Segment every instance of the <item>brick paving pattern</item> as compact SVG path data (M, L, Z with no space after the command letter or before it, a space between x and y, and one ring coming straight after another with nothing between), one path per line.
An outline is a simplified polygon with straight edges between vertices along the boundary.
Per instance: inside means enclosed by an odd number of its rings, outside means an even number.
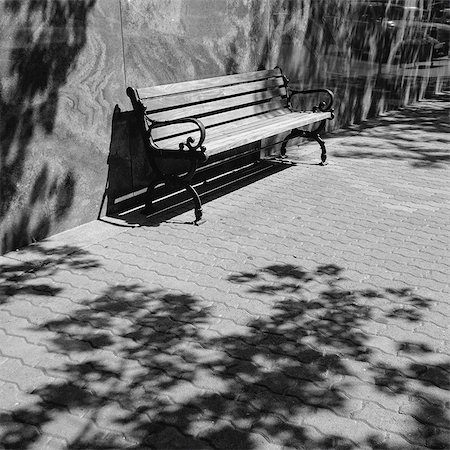
M450 215L448 101L435 99L417 105L327 137L330 165L318 167L319 153L314 142L291 150L290 157L298 163L211 201L204 206L206 222L198 227L185 223L193 219L193 211L131 229L96 222L2 257L0 319L0 447L26 449L98 448L269 449L397 449L450 448L449 221Z

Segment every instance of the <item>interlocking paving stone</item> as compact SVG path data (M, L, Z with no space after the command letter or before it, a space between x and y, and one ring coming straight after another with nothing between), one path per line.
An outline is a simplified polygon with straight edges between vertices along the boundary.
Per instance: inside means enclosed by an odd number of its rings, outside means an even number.
M359 134L350 128L327 137L330 165L319 167L316 144L307 143L288 152L296 164L203 205L206 222L195 228L191 210L163 220L148 218L148 226L126 228L95 222L0 258L0 446L22 448L237 448L244 449L383 448L389 450L447 447L450 428L450 288L450 240L449 139L444 121L448 114L448 101L427 101L368 123ZM433 127L420 127L422 113L431 114Z

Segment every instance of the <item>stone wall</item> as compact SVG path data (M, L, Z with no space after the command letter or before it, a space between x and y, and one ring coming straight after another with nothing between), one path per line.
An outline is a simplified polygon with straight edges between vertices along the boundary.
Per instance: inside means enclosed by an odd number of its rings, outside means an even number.
M146 169L139 145L129 131L129 101L125 94L126 86L154 85L280 66L296 86L308 87L326 86L335 90L337 97L337 118L334 127L363 120L387 109L405 104L423 94L430 81L429 71L377 61L378 31L368 29L363 37L354 17L355 2L340 0L0 0L0 172L0 251L4 252L94 219L100 214L107 178L114 178L117 192L138 189ZM351 50L354 39L366 39L368 52L358 58Z
M96 217L106 182L106 161L110 137L110 121L115 103L124 101L124 72L119 1L105 0L39 0L0 0L0 7L0 111L1 163L0 247L4 252L43 238L48 235L80 224Z

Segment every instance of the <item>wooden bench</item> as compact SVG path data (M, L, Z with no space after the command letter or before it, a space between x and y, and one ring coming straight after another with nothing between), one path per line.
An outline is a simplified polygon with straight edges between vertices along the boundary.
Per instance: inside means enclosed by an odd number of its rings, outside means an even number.
M287 142L292 138L301 136L316 140L321 148L321 165L326 163L326 148L320 134L325 128L326 121L333 118L333 93L327 89L299 91L290 89L281 68L274 69L135 89L128 86L127 93L131 100L152 172L146 196L146 211L151 212L154 188L161 183L186 189L194 201L196 224L202 217L201 201L191 182L198 168L234 149L246 148L245 145L288 132L282 143L280 155L285 156ZM325 94L327 98L309 111L295 111L290 100L297 94ZM300 129L315 123L320 124L312 131Z

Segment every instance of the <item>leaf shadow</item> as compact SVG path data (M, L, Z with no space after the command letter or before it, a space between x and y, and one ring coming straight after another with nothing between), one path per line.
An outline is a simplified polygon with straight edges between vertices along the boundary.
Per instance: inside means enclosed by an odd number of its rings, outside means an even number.
M322 410L344 415L355 374L354 363L369 365L374 386L392 396L407 395L417 399L414 410L407 412L417 420L412 440L427 430L428 439L440 443L443 438L429 430L433 423L444 424L447 411L429 388L448 389L445 379L449 372L448 364L433 365L425 359L435 354L432 348L405 340L398 343L398 351L416 358L405 367L380 360L371 346L371 336L365 330L365 325L373 321L378 299L390 299L394 302L410 302L420 316L431 300L423 298L419 301L411 290L345 290L340 285L345 269L336 265L322 265L311 271L293 265L273 264L254 271L231 274L228 282L242 285L255 295L274 297L272 313L251 319L244 328L232 323L229 331L218 325L213 306L192 295L161 288L149 289L137 282L108 287L100 296L82 301L79 308L69 316L47 321L33 331L52 331L55 335L46 343L54 350L70 356L70 361L47 369L57 381L39 386L31 392L38 400L31 404L17 408L5 417L6 429L0 437L0 442L8 448L28 448L39 442L41 432L68 414L82 423L81 430L72 434L67 448L257 448L262 439L289 448L358 448L361 444L393 450L394 446L383 444L383 436L375 433L366 437L364 442L353 440L338 433L323 435L313 433L308 419ZM305 294L311 283L320 285L319 294L311 299ZM268 282L282 286L271 293L257 287ZM385 320L405 321L403 317L389 317ZM293 283L299 288L294 291L290 288Z

